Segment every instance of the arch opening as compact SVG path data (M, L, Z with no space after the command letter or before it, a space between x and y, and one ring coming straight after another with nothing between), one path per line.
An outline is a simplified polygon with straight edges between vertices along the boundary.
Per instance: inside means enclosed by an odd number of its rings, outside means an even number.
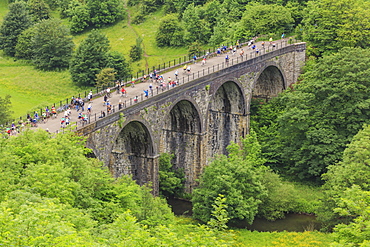
M285 90L285 83L284 78L280 69L275 66L269 66L264 69L264 70L260 75L257 80L253 89L252 93L252 97L255 99L262 99L266 101L268 101L270 98L275 97L284 90Z
M172 161L175 169L183 169L185 176L185 191L190 193L195 184L195 180L199 174L200 170L201 142L201 120L198 111L190 101L185 100L181 100L172 108L170 112L164 128L164 138L163 140L164 152L174 154L174 157Z
M231 141L235 142L239 142L241 136L244 136L246 131L245 106L245 100L242 92L238 85L232 81L228 81L219 87L213 97L209 107L208 122L208 130L209 134L208 145L208 160L218 154L223 154L227 155L227 147Z
M122 129L114 143L109 163L109 167L114 176L117 177L124 175L132 175L132 178L140 185L146 184L150 181L154 182L155 177L155 166L153 142L147 127L142 123L137 121L133 121L129 123Z

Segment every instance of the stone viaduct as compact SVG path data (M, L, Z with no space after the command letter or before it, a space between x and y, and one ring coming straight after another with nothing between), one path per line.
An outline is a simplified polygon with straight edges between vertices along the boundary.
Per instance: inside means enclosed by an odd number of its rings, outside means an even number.
M179 86L114 113L107 117L90 124L78 130L79 134L88 136L87 146L92 149L96 157L107 165L115 178L125 174L130 174L141 186L149 181L153 183L154 194L158 193L159 184L158 177L159 157L160 153L174 153L173 163L175 167L184 169L186 179L185 186L187 192L192 191L203 168L216 154L226 154L226 148L231 141L237 142L248 133L249 125L249 110L252 97L274 97L292 84L296 82L305 60L306 43L299 43L284 47L223 69Z

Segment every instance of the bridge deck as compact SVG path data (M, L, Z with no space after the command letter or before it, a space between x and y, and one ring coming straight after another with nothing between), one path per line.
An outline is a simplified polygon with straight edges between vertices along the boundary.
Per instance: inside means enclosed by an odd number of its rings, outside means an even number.
M190 64L191 70L191 74L184 73L182 68L178 68L178 83L182 84L222 69L226 66L230 66L256 57L265 54L269 51L280 49L288 45L287 39L283 40L279 40L275 41L276 47L269 46L269 42L265 42L265 48L262 47L261 42L257 42L256 45L259 50L259 54L256 54L256 51L246 46L238 49L234 56L230 52L209 58L208 58L206 63L203 67L201 63L202 59L203 58L199 57L196 64ZM112 90L109 100L112 106L112 113L118 111L118 106L120 99L124 106L124 107L128 107L135 103L133 99L136 95L138 98L138 102L146 100L144 90L148 90L151 82L148 81L136 84L134 88L130 87L126 87L127 95L128 96L124 97ZM92 111L87 123L96 121L100 119L101 111L107 112L107 108L104 104L103 100L103 96L92 99ZM61 127L61 117L65 114L60 112L58 118L49 118L47 122L38 124L38 128L47 129L52 133L63 131ZM71 109L70 122L73 129L82 127L85 123L78 120L78 114L75 109ZM173 79L175 78L175 74L176 69L162 73L165 82L167 83L169 76ZM156 83L152 83L153 89L153 96L161 93L162 91ZM243 58L239 55L242 48L245 52ZM228 65L225 64L225 58L227 54L229 57ZM87 110L88 101L85 104L85 114ZM152 96L150 93L149 98Z

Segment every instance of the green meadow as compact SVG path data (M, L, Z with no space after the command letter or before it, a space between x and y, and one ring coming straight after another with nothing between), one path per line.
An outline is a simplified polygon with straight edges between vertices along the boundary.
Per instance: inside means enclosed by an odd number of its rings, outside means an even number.
M331 234L314 231L296 232L263 232L251 231L243 229L234 232L235 234L235 242L238 243L234 246L241 247L325 247L329 246L333 240Z

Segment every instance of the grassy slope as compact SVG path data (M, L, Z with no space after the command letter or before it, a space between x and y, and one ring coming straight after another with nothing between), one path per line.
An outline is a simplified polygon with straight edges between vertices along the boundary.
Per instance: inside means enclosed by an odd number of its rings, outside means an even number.
M325 247L330 245L333 240L331 234L318 232L316 231L312 232L308 231L304 232L261 232L245 230L241 229L242 230L235 231L236 235L235 241L238 242L236 246L241 247L292 247Z
M60 72L43 72L35 70L32 66L26 64L9 58L0 57L0 97L9 94L13 97L11 99L15 118L25 114L28 110L35 109L58 102L67 98L82 90L72 84L68 71Z

